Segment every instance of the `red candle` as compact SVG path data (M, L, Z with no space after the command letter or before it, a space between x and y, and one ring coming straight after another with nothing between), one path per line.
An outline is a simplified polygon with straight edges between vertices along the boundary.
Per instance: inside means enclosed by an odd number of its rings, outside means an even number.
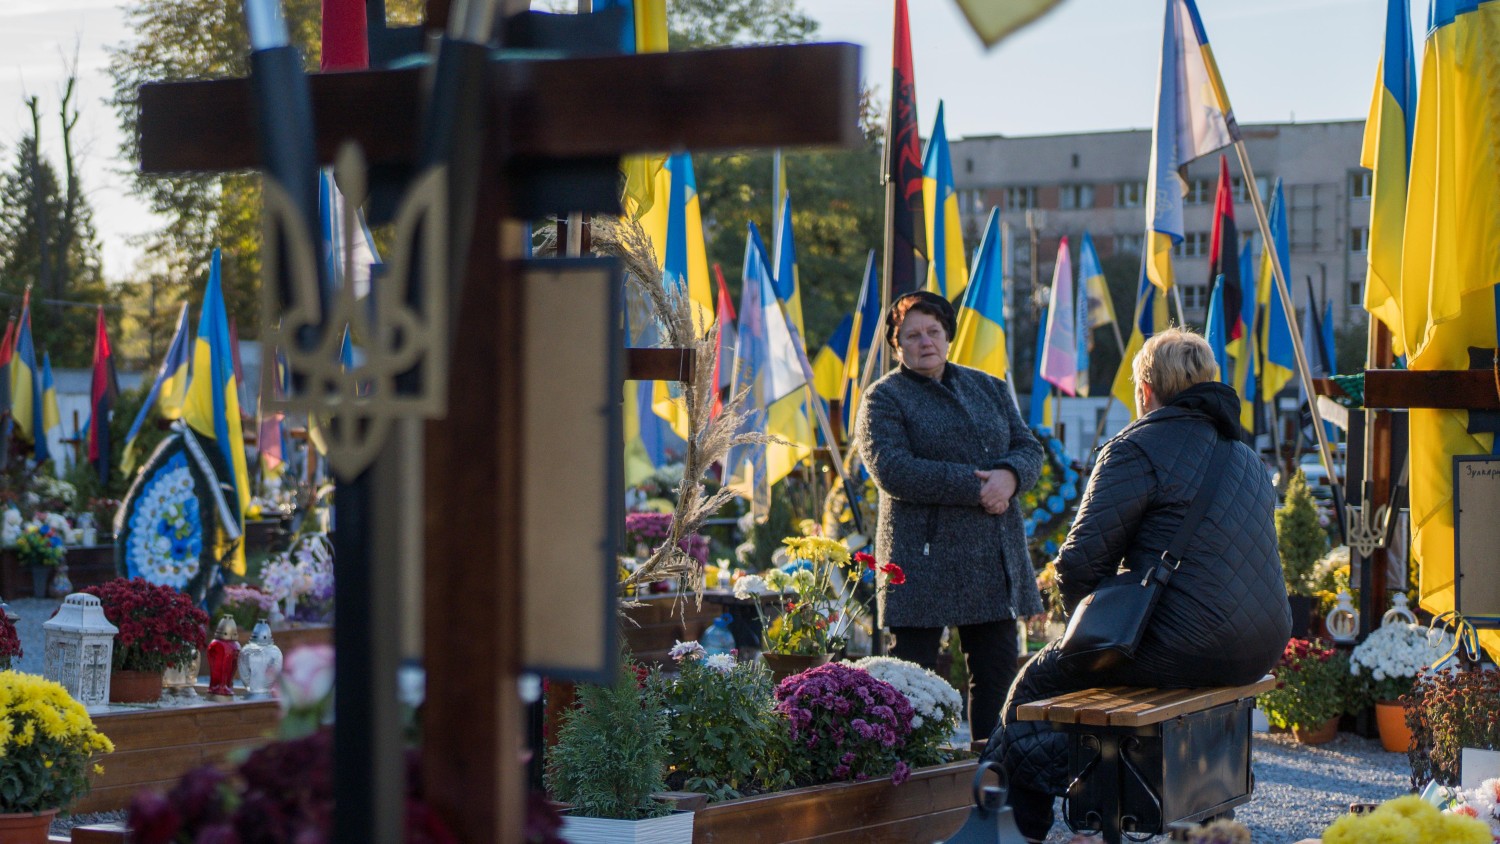
M210 695L232 697L234 679L236 674L240 647L237 628L233 618L226 616L220 620L215 633L215 639L208 644L207 655L210 683L209 690Z

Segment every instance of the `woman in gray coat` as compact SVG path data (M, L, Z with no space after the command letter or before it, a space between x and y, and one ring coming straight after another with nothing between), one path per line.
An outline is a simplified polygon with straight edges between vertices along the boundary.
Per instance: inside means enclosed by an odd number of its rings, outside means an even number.
M879 490L879 523L876 540L877 561L898 563L905 572L906 582L881 592L880 619L896 638L892 656L933 668L944 627L958 626L970 677L969 716L973 736L987 737L998 721L1000 708L1016 672L1018 646L1015 619L1044 611L1027 550L1017 496L1035 484L1044 460L1043 448L1022 421L1007 385L989 374L945 360L956 327L953 307L937 294L918 292L896 299L886 318L886 336L901 366L875 383L865 395L857 427L858 448Z

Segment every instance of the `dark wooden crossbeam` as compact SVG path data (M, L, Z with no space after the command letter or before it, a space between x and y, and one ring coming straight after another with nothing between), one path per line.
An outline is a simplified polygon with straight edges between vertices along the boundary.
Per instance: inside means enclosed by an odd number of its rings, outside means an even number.
M1490 368L1471 370L1429 371L1395 370L1367 370L1365 374L1364 399L1368 408L1419 408L1500 411L1500 393L1497 389L1495 374Z
M579 159L684 148L702 150L763 146L852 146L861 142L857 99L846 94L859 88L859 48L848 44L813 44L558 60L497 60L492 67L496 112L510 116L504 123L491 122L492 146L518 158ZM248 79L152 83L140 88L140 144L143 173L253 169L261 163ZM358 141L371 165L411 163L416 157L422 105L422 69L404 69L310 74L319 159L330 163L345 140Z

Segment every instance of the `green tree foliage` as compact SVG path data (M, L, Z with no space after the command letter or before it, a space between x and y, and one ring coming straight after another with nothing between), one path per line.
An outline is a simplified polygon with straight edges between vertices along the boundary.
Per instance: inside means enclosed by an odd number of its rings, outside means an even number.
M1299 470L1290 480L1285 497L1284 506L1275 513L1275 523L1284 578L1290 594L1304 595L1312 593L1308 578L1315 564L1328 550L1328 535L1319 524L1316 506L1304 474Z
M669 49L678 50L741 44L793 43L807 41L817 32L818 22L798 10L795 0L668 0Z
M260 267L260 176L253 172L160 176L135 172L133 190L169 221L163 230L150 236L147 246L158 305L144 327L151 336L169 336L181 300L200 304L213 247L222 251L222 280L228 313L237 322L242 340L258 336L256 300ZM124 11L134 38L111 49L109 70L114 84L111 101L122 127L122 152L132 163L139 163L137 91L146 82L247 76L249 47L241 5L220 0L141 0ZM317 70L320 59L320 0L288 0L282 4L292 42L303 52L305 69ZM421 11L421 0L388 0L388 21L393 25L417 21Z
M666 790L668 719L660 689L640 684L636 665L625 657L615 682L610 686L580 685L577 692L578 705L566 714L556 745L548 752L545 780L548 791L555 799L572 804L574 814L585 817L635 820L663 815L670 811L669 805L652 799L652 793Z
M64 154L62 174L39 150L38 138L44 126L37 97L26 101L33 118L32 130L17 143L11 167L0 175L0 297L11 313L18 313L25 288L32 287L32 327L39 360L43 350L50 352L55 367L82 367L91 364L96 312L87 303L108 303L111 297L103 281L99 242L73 160L70 132L79 115L72 107L72 79L68 81L61 107ZM118 328L117 317L111 312L106 319L112 331ZM83 304L64 305L64 301Z

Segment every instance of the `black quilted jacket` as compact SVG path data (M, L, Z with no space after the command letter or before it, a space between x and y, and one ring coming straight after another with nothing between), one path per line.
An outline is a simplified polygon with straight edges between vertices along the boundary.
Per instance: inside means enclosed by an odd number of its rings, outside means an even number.
M878 380L867 392L858 418L857 437L862 457L879 490L879 518L875 555L881 562L894 561L906 571L906 583L881 592L880 617L884 626L935 627L984 623L1041 613L1042 606L1026 544L1018 496L1036 484L1044 459L1043 449L1024 422L1005 383L982 371L948 363L941 383L902 367ZM980 504L981 483L975 470L1008 467L1018 476L1017 497L1003 515L989 515Z
M1130 425L1104 447L1088 483L1079 512L1058 557L1059 582L1069 610L1122 562L1134 571L1160 560L1208 471L1224 473L1216 497L1190 541L1181 566L1170 581L1152 617L1138 655L1138 663L1166 668L1173 685L1234 685L1255 681L1275 664L1290 634L1290 613L1280 565L1273 519L1276 495L1262 463L1248 447L1237 441L1225 465L1209 465L1218 437L1237 438L1239 402L1232 390L1220 383L1204 383L1185 390L1170 403Z

